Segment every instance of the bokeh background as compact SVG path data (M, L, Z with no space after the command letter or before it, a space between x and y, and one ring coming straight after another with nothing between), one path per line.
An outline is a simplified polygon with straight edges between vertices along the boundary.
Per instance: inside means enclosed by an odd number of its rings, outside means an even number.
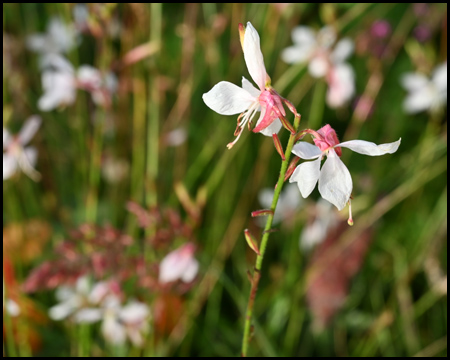
M408 93L400 81L405 73L423 73L428 79L436 68L447 61L447 4L102 4L3 4L3 128L16 135L31 115L39 115L43 122L30 142L38 152L36 167L41 179L31 177L19 170L5 180L5 135L4 142L3 223L3 270L4 294L3 347L5 355L76 356L239 356L249 287L247 271L253 269L255 256L244 240L246 227L259 239L262 231L260 219L249 214L265 206L261 191L275 186L281 162L270 138L246 131L230 151L225 146L232 140L237 116L221 116L207 107L201 97L221 80L239 84L243 75L249 79L239 39L238 24L250 21L259 33L266 67L275 89L294 104L302 117L300 127L317 129L329 123L343 140L360 139L381 144L403 139L397 153L380 157L363 156L344 149L342 158L353 176L353 228L346 225L347 211L327 210L326 216L335 219L312 247L299 246L303 235L323 214L317 189L283 213L269 242L255 307L250 355L268 356L447 356L447 113L445 72L445 105L411 113L403 106ZM134 299L149 309L139 321L143 342L118 341L104 335L105 318L89 324L76 320L75 312L56 322L48 311L60 301L54 295L61 286L72 287L82 275L91 283L113 281L123 304ZM300 24L318 30L326 25L335 29L338 40L347 37L354 41L354 51L348 61L355 75L355 92L351 99L336 109L326 103L327 81L310 76L306 63L288 64L281 59L282 50L292 45L291 31ZM77 69L84 64L97 68L101 75L103 100L96 98L90 85L80 86L74 99L49 110L38 105L43 93L42 73L53 70L44 57L54 50L30 45L32 35L46 33L53 18L73 30L73 44L61 54ZM193 281L178 280L165 285L157 279L163 257L186 244L194 244L199 270ZM284 147L289 136L284 129L278 134Z

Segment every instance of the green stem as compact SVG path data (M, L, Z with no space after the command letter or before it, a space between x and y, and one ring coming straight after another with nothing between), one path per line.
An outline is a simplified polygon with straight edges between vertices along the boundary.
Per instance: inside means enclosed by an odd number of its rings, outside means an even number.
M251 290L247 306L242 345L242 355L244 358L247 354L250 337L251 322L253 311L254 303L261 274L262 263L267 246L273 221L273 215L275 212L279 197L284 184L284 179L288 166L292 148L295 142L296 134L291 134L285 152L285 159L282 163L278 180L271 206L272 214L268 216L260 246L260 255L257 256L253 275L251 283ZM297 132L300 122L300 115L297 114L294 121L294 128Z

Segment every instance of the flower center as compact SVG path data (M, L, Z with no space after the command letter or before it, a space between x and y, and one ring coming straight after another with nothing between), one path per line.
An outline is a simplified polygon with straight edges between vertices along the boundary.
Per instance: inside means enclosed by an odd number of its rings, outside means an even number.
M324 126L316 132L322 137L320 138L315 137L313 140L316 146L323 152L324 152L332 148L335 150L339 157L342 155L342 150L340 147L334 148L339 142L337 135L334 129L333 130L329 124Z

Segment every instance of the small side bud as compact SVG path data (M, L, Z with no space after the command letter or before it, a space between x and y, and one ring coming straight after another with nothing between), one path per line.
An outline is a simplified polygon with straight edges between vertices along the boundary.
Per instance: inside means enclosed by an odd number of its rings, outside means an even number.
M284 162L285 160L285 156L282 145L277 135L277 134L273 133L275 134L272 135L275 147L277 151L281 157Z
M296 134L296 132L291 123L283 116L279 116L279 118L284 128L285 127L292 135Z
M284 180L285 182L291 176L295 169L300 159L298 156L295 156L291 161L289 165L285 175Z
M354 222L352 218L352 210L351 205L351 201L350 199L348 203L349 205L349 217L348 222L347 220L349 226L353 226L354 224Z
M298 114L296 109L294 105L288 100L283 98L283 101L284 103L288 108L294 115L295 116L300 116L300 114Z
M251 234L248 229L245 229L244 232L247 243L252 250L259 256L261 255L255 239Z
M253 217L264 216L272 215L275 213L271 210L267 209L262 209L264 210L258 210L251 213L252 218Z
M241 23L239 23L238 27L239 31L240 41L242 49L244 49L244 42L245 32L245 28L243 24Z

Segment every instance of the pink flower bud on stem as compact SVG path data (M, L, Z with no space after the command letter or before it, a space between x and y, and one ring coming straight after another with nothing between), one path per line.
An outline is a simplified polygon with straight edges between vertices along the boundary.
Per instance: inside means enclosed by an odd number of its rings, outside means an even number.
M295 156L290 163L287 170L285 175L284 180L285 181L291 176L295 169L300 159L298 156Z
M273 215L275 213L272 210L264 209L262 210L253 211L251 214L252 217L265 216L269 215Z
M282 145L277 135L278 134L274 134L272 135L275 147L277 151L281 157L283 161L285 161L285 157Z
M244 42L245 32L245 28L243 24L241 23L239 23L238 27L239 31L240 41L242 49L244 50Z
M261 255L257 244L255 239L251 234L248 229L245 229L244 232L246 241L249 246L256 254L260 256Z

